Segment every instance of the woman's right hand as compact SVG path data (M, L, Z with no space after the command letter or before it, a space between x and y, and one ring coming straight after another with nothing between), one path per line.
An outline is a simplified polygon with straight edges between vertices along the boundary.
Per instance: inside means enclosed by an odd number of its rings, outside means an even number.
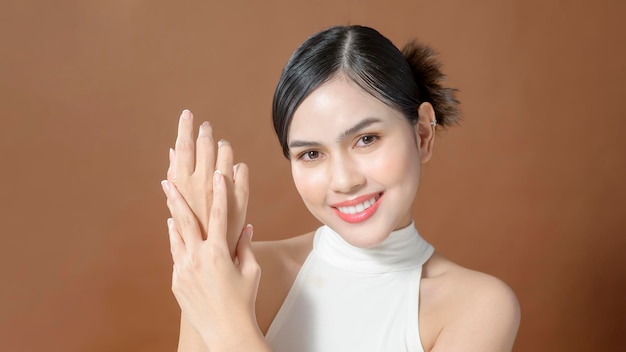
M245 222L247 209L249 189L248 178L248 166L242 163L233 166L233 149L228 141L220 141L216 152L215 143L211 125L206 121L200 125L197 138L194 144L193 114L188 110L184 110L179 118L178 133L174 149L169 150L170 163L167 173L167 180L174 184L197 218L202 232L202 237L206 239L209 227L209 216L213 202L213 175L215 170L219 170L223 176L228 190L228 228L227 241L231 259L235 258L236 247Z
M174 262L172 282L172 289L184 316L193 328L200 334L210 351L270 351L257 324L255 314L255 302L261 272L251 248L252 227L248 225L240 237L236 250L236 260L231 259L226 241L228 212L226 182L220 171L216 169L213 179L213 203L211 207L207 239L202 239L200 228L196 217L174 185L163 180L163 189L167 197L169 209L173 219L168 219L168 224L172 257Z

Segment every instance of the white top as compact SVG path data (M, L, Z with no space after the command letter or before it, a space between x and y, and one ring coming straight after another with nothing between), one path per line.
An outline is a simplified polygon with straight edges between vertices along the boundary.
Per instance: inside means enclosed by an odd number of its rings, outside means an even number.
M422 266L434 252L433 247L422 238L413 225L393 232L385 241L373 248L365 249L352 246L328 226L321 226L315 233L313 249L305 261L281 308L267 331L266 340L275 352L317 352L424 351L419 337L418 314L419 289Z

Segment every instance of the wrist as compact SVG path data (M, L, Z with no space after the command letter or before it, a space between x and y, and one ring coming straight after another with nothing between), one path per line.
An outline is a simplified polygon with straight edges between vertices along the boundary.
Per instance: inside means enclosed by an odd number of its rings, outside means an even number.
M260 352L272 352L259 328L255 320L251 321L244 321L229 323L227 327L220 327L205 331L202 336L210 351L227 352L237 352L241 351Z

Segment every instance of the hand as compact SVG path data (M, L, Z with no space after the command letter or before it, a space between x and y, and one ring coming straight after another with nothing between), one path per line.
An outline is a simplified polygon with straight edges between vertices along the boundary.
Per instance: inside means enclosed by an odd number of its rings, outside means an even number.
M228 227L227 241L231 258L235 257L236 246L244 224L246 216L249 189L248 182L248 167L244 164L233 165L233 151L231 145L226 141L220 141L216 157L212 126L206 120L200 127L195 145L193 138L193 116L190 111L184 110L180 117L176 142L174 150L170 149L170 163L167 173L167 178L170 183L175 184L200 223L201 235L206 240L209 226L209 214L212 203L212 176L215 169L220 170L225 179L228 191Z
M174 185L164 180L163 187L173 219L168 219L168 225L172 257L174 261L172 289L186 319L202 336L209 349L214 351L239 350L243 342L258 351L266 348L262 335L256 322L254 306L261 272L251 248L252 227L248 225L244 230L237 244L235 262L231 259L226 239L228 230L228 201L226 181L220 171L215 171L213 179L213 204L211 208L206 240L202 238L199 224L196 217Z

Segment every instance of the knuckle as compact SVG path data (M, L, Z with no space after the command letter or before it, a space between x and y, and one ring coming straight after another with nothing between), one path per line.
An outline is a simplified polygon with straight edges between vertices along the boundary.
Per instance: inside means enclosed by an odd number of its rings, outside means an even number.
M220 206L214 205L211 210L211 217L215 219L219 219L223 217L225 212Z
M182 216L180 220L181 222L181 227L184 228L189 228L193 226L196 226L197 224L196 220L191 216L187 215L183 216Z
M225 249L218 244L214 243L209 243L206 248L205 257L209 265L216 270L219 271L224 267L225 259ZM230 258L227 259L230 260Z
M176 150L177 152L182 151L192 151L194 148L194 142L190 140L186 139L180 139L176 141Z
M194 271L195 270L199 270L202 266L203 262L202 261L198 256L194 255L190 255L188 258L187 265L187 269L190 270Z
M256 262L255 262L250 265L250 266L253 273L255 273L260 274L262 270L260 265Z
M184 296L185 290L185 288L181 285L177 283L173 283L171 286L171 290L175 297L180 297Z
M256 262L248 264L245 269L247 275L251 277L259 277L261 274L261 270L262 272L260 265Z
M172 172L171 180L175 185L179 192L181 192L185 191L188 187L188 177L186 177L182 175L177 174L174 172Z
M202 191L211 190L212 190L212 179L204 174L195 172L197 173L192 174L189 179L188 181L190 185L191 188L192 184L194 188L198 189L198 192Z

